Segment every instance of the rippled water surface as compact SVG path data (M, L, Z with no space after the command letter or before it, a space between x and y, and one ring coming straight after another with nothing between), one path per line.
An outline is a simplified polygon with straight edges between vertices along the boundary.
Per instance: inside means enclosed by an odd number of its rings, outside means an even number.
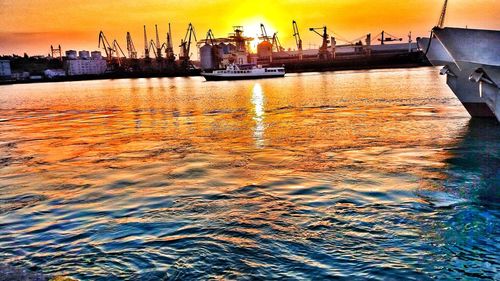
M326 279L330 278L395 280L500 279L500 125L471 119L434 68L295 74L279 79L229 82L204 82L202 77L92 81L0 86L0 262L54 275L63 275L85 280L175 280Z

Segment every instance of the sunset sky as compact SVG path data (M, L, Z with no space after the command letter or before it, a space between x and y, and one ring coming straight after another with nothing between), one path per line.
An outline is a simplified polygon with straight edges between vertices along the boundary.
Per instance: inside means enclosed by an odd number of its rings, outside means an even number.
M324 25L341 36L351 40L372 32L373 36L383 30L407 40L407 34L411 30L415 36L425 36L438 20L443 1L431 0L344 0L328 1L324 0L252 1L207 0L203 1L139 0L109 1L43 0L0 0L0 54L27 53L31 55L46 54L50 51L50 45L62 45L63 50L74 49L96 50L99 30L103 30L110 41L116 38L125 50L126 45L125 36L127 31L131 31L137 51L142 55L143 51L142 27L146 23L150 39L154 33L154 24L158 23L162 41L171 21L176 49L185 33L188 23L192 22L196 30L198 38L204 38L208 28L212 29L216 37L222 37L231 32L233 25L243 25L247 36L256 36L261 22L265 24L269 34L277 30L281 43L287 48L295 48L291 22L297 20L305 48L309 48L310 44L319 44L321 39L307 29L311 27L320 27ZM475 28L500 29L500 0L450 0L447 16L447 25Z

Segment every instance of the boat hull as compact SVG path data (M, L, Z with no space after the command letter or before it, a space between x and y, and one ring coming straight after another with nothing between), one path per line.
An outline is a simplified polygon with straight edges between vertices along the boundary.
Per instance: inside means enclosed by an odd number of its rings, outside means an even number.
M486 99L480 92L479 84L474 82L470 81L469 77L476 67L470 64L465 64L460 70L454 62L447 65L450 72L447 75L446 83L460 101L471 116L472 117L477 117L481 118L488 117L495 117L495 115L488 105Z
M500 122L500 49L495 47L500 43L500 31L456 28L434 28L433 31L436 37L430 40L426 38L420 40L419 45L422 49L426 45L427 57L434 65L445 65L441 72L447 75L447 83L450 88L455 94L472 117L495 117Z
M218 75L202 74L203 77L208 81L221 81L242 80L251 80L260 79L277 78L281 78L285 76L285 74L271 75L255 75L239 76L233 75L235 76L224 76Z
M453 58L449 54L445 47L437 38L419 38L417 41L419 48L424 51L430 62L435 66L446 66L446 71L442 70L442 74L447 75L446 83L460 101L469 114L473 117L483 118L496 117L492 111L488 106L485 99L480 94L479 84L473 82L469 80L470 73L474 72L474 66L470 65L465 65L460 69L456 64Z
M441 42L436 39L426 38L417 38L417 44L420 49L425 53L427 58L433 66L442 66L455 63L453 59L446 50L446 49L441 43Z
M434 28L433 31L436 36L459 67L462 67L462 63L481 65L500 66L500 38L500 31L462 28Z

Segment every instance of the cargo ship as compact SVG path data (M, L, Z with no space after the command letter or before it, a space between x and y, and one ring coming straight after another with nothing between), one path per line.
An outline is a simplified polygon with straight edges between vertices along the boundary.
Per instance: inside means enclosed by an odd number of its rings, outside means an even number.
M495 117L500 122L500 47L500 31L462 28L434 27L432 38L421 38L417 40L420 48L425 52L428 59L434 66L443 66L440 73L447 76L447 84L461 102L472 117Z
M210 72L202 72L201 75L208 81L235 80L257 79L270 78L277 78L285 76L285 67L264 67L252 65L238 65L233 63L228 65L225 70L214 70Z

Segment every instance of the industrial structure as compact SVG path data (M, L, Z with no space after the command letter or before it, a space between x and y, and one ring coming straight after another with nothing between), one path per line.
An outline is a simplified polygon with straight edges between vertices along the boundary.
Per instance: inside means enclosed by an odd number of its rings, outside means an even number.
M10 61L8 60L0 60L0 79L10 79L10 78L12 75Z
M177 61L174 51L171 27L169 22L167 35L162 37L159 29L159 25L155 25L153 38L149 38L146 24L143 27L143 54L141 58L133 41L130 31L126 33L126 54L116 39L111 42L105 35L103 31L100 32L98 39L98 48L103 51L108 66L107 70L116 73L134 73L140 75L178 75L199 73L192 62L192 45L197 42L194 26L189 23L185 37L181 41L179 46L180 50ZM165 37L165 41L161 40Z
M143 28L143 41L142 52L134 42L132 34L128 32L124 33L123 49L119 39L107 37L103 30L99 32L97 46L100 50L95 52L67 50L64 57L61 46L51 46L48 58L50 65L44 73L45 77L82 76L91 75L103 77L146 77L199 75L202 70L225 69L229 64L246 65L259 65L267 67L285 67L288 72L317 71L327 70L369 68L426 65L422 53L412 41L411 32L408 36L408 43L404 43L402 38L383 31L375 36L368 34L353 40L346 39L325 26L307 28L318 36L317 47L304 48L298 23L293 19L291 29L295 44L294 48L286 48L281 44L278 32L268 33L264 24L260 24L260 33L255 51L250 47L255 38L245 36L243 26L233 26L232 32L223 37L216 37L210 28L203 39L198 40L194 26L189 22L184 36L178 44L179 52L175 54L172 27L169 22L167 33L160 33L161 25L155 24L151 39L145 24ZM444 12L439 21L441 25L444 21Z
M249 63L252 56L250 52L249 42L250 42L255 38L244 36L243 26L233 26L233 33L229 33L227 37L216 38L213 34L211 30L208 31L205 39L198 42L200 58L200 65L202 69L212 69L223 68L232 63L243 65Z
M210 28L204 39L198 40L196 34L194 26L189 22L184 38L180 40L178 56L174 55L173 41L170 22L165 37L160 35L159 26L155 25L153 40L148 37L147 29L144 25L144 55L140 59L129 31L126 36L127 48L127 57L121 48L116 39L110 43L102 31L99 35L98 47L103 50L109 71L120 72L149 73L161 75L199 73L198 65L203 70L224 68L229 64L234 63L238 64L281 65L285 64L288 69L299 69L305 65L309 68L317 66L321 69L326 65L334 65L348 61L349 65L354 65L357 60L368 66L375 61L383 64L383 60L391 61L392 58L397 58L398 63L404 61L403 54L413 62L420 58L414 54L418 48L412 41L410 34L408 44L402 42L402 38L383 31L375 36L368 34L354 40L346 39L326 27L312 27L308 30L319 36L321 41L318 48L304 49L297 22L293 20L292 25L293 36L295 40L296 49L286 49L282 46L277 32L269 35L264 24L260 24L260 34L255 54L251 49L250 44L254 38L244 36L243 26L233 26L233 32L224 37L215 37ZM193 58L193 44L196 45L199 56L199 62ZM160 38L166 38L164 42Z
M183 40L181 40L180 49L179 60L181 64L184 68L192 68L193 66L191 62L191 46L193 39L195 42L197 41L195 31L193 26L190 22L185 36Z
M127 48L128 54L130 59L137 59L137 52L131 36L129 31L128 33L127 31L127 37L126 35L127 43Z
M64 63L64 67L68 76L89 75L99 75L105 73L107 66L106 60L102 58L101 52L97 51L90 52L84 50L78 52L78 56L76 50L67 50L66 53L66 59Z
M298 53L298 59L301 60L303 59L302 39L301 39L299 31L298 26L295 20L293 20L292 23L293 32L293 36L295 40Z
M51 57L53 58L57 58L62 61L62 52L61 45L58 45L58 48L54 48L51 44Z
M385 59L389 62L396 60L397 63L402 63L406 58L416 62L421 59L417 53L417 45L413 43L410 34L408 43L403 43L401 37L394 36L384 31L373 37L368 34L354 40L348 40L330 30L325 26L308 28L322 39L318 49L304 49L297 22L292 20L293 35L296 45L296 50L284 49L278 37L278 32L274 32L272 36L268 33L264 24L260 24L260 31L259 42L256 48L256 53L252 53L248 45L253 38L244 37L242 27L234 27L234 33L224 38L215 38L209 29L206 38L198 43L200 58L200 68L207 69L225 68L230 61L242 64L249 63L263 65L272 65L276 66L285 64L288 69L299 69L305 66L309 69L316 67L320 70L329 65L337 65L347 63L353 65L357 62L361 62L368 66L376 61L378 65L383 64ZM346 44L338 44L338 40L343 42Z

